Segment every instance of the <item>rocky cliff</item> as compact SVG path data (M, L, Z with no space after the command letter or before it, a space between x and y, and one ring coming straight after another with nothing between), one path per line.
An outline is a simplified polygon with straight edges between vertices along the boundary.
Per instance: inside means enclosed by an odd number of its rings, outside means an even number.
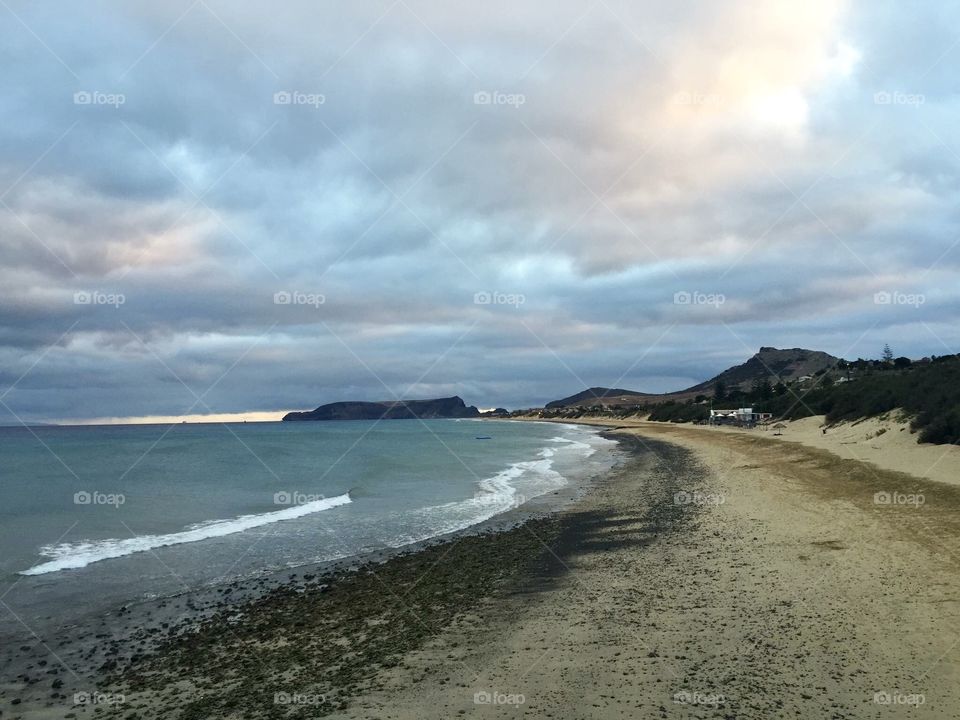
M479 410L474 406L467 406L459 396L438 399L372 402L356 402L352 401L338 402L323 405L311 411L289 413L283 417L283 421L324 421L347 420L407 419L470 418L480 416Z

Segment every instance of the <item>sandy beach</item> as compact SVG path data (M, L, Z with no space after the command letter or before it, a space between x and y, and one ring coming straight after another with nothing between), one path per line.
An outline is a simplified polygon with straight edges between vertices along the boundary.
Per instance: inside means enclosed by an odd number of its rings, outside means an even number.
M354 571L300 577L256 600L235 604L204 621L161 632L162 640L139 656L99 673L95 689L123 703L101 709L100 717L174 718L329 717L403 720L464 717L629 718L960 718L960 513L960 488L850 459L785 437L643 422L614 431L627 459L576 503L559 513L503 531L460 537ZM12 711L11 717L62 717L57 708ZM76 717L92 717L96 710L87 704L73 709ZM807 431L838 442L847 435ZM950 467L951 455L936 467Z
M395 673L391 690L359 700L348 717L441 718L458 716L587 718L646 717L827 718L960 717L960 620L957 572L960 493L952 487L927 483L795 444L786 445L754 436L651 423L624 432L649 453L645 461L625 466L576 511L595 519L559 551L566 572L553 584L501 598L495 620L485 619L483 629L452 627ZM922 505L874 503L874 493L923 493ZM474 704L474 692L488 692L495 702L484 706Z
M709 427L687 425L681 426L693 431L742 435L825 450L842 458L866 463L878 469L905 473L915 477L960 486L960 447L953 445L918 444L916 433L911 432L908 422L899 420L897 412L828 427L823 416L814 416L788 422L778 435L774 428L745 430L729 426ZM648 428L655 434L663 424L629 419L622 421L624 427ZM587 419L581 422L608 425L610 420L591 421Z

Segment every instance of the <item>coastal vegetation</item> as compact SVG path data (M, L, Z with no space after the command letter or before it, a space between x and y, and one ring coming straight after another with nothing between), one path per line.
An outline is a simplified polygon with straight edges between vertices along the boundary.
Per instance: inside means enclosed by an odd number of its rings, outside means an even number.
M645 416L654 421L683 423L708 421L711 408L752 407L755 412L772 413L774 420L794 420L815 415L824 415L828 424L874 417L895 411L902 413L921 443L952 444L960 442L960 355L947 355L914 362L904 357L895 357L886 347L880 360L838 360L832 368L822 369L811 376L785 382L775 376L755 378L749 387L728 387L721 381L716 382L711 393L705 392L687 400L675 399L657 402L654 395L635 405L605 405L597 403L589 406L567 407L541 411L541 416L573 419L589 415L616 418Z

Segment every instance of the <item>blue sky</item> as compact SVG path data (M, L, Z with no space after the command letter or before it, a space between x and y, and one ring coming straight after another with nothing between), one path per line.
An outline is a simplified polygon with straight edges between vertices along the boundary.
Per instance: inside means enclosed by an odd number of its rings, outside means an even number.
M456 3L413 0L356 3L94 2L82 4L6 1L0 5L0 135L0 422L286 411L336 400L461 395L471 404L533 406L596 384L663 392L688 386L748 357L762 345L815 348L846 357L876 357L885 342L908 357L958 352L958 92L960 8L943 3L785 1Z

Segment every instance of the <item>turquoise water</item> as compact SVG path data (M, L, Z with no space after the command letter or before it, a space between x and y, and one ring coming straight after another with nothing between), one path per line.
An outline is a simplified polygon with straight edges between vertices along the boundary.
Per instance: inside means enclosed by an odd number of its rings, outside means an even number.
M371 551L397 547L469 527L611 466L613 444L584 427L500 421L439 420L423 422L413 421L12 428L0 428L0 590L29 617L57 612L91 593L120 602Z

